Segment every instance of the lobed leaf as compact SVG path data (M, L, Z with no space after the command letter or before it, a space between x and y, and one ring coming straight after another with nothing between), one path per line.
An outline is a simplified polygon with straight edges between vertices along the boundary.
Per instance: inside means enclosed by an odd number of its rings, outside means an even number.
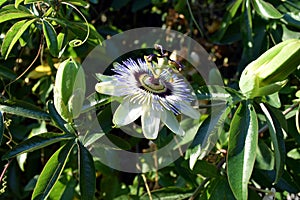
M252 104L248 101L242 101L234 115L230 126L229 135L229 139L227 159L227 170L228 180L235 197L240 200L246 200L248 197L248 183L250 179L255 161L256 156L256 152L258 140L258 123L256 113Z
M285 161L285 155L286 153L284 139L284 130L281 125L279 120L269 106L264 105L266 104L260 103L260 106L266 117L268 126L269 127L269 131L271 138L274 150L275 156L275 164L276 176L274 182L277 183L282 174L283 174Z
M89 151L83 145L79 140L77 143L79 151L78 150L79 155L78 153L79 159L78 157L79 163L79 179L80 185L81 199L83 200L87 199L85 200L93 199L95 194L96 182L95 168L93 159Z
M42 200L47 199L47 198L56 182L57 182L63 170L69 156L75 144L74 140L70 140L70 141L55 152L48 161L44 167L37 181L37 183L32 195L32 200Z
M74 138L74 136L69 134L61 134L49 132L47 133L43 133L32 137L24 141L19 144L2 156L2 160L7 159L9 159L19 155L27 152L31 152L36 150L64 140L69 140L73 138Z

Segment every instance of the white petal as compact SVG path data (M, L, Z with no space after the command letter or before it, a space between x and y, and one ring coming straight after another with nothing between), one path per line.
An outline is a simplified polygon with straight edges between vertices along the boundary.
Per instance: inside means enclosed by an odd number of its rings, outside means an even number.
M185 132L184 131L180 126L180 125L175 116L171 111L170 111L165 110L161 112L161 119L164 124L173 132L176 134L181 135L179 136L184 136Z
M180 102L180 105L179 109L181 112L182 113L185 115L190 117L194 119L199 119L200 117L200 113L190 105L185 102Z
M144 136L148 139L156 139L158 134L160 122L160 112L152 109L150 105L145 105L144 103L143 109L142 118L141 116L142 128Z
M129 124L136 120L141 114L142 112L142 106L138 104L136 104L130 103L128 99L124 99L124 100L119 107L118 107L113 116L113 123L117 126L124 126Z
M95 85L95 89L98 93L105 94L113 96L122 96L124 89L123 87L117 86L117 82L114 80L110 81L100 82Z
M115 79L113 76L107 76L100 73L97 73L95 74L97 79L103 81L111 81Z

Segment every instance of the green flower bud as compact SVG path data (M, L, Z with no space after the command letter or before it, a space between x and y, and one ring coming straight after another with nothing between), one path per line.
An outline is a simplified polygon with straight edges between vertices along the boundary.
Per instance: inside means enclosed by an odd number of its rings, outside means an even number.
M276 45L267 51L263 54L257 59L249 64L242 73L239 84L240 89L246 97L251 98L269 95L278 91L287 83L287 77L296 70L300 63L300 40L295 39L291 39L280 43Z
M84 70L80 64L75 62L72 58L70 58L61 63L58 69L56 76L54 90L54 105L58 112L66 121L70 122L79 116L83 103L85 95L86 87Z

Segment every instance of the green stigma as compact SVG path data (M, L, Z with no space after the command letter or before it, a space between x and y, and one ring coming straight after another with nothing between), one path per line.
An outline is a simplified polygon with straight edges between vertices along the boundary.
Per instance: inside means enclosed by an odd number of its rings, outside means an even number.
M147 74L142 74L141 76L140 74L139 80L141 84L142 87L148 91L154 93L159 94L167 92L167 88L162 82L159 78L156 78Z

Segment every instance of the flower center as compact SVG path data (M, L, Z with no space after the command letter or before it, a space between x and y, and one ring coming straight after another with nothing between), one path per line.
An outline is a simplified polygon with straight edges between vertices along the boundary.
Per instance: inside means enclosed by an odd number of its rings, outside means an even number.
M154 77L147 74L141 74L139 78L140 83L142 88L147 90L147 91L157 94L167 93L168 89L162 82L159 78L154 78Z

